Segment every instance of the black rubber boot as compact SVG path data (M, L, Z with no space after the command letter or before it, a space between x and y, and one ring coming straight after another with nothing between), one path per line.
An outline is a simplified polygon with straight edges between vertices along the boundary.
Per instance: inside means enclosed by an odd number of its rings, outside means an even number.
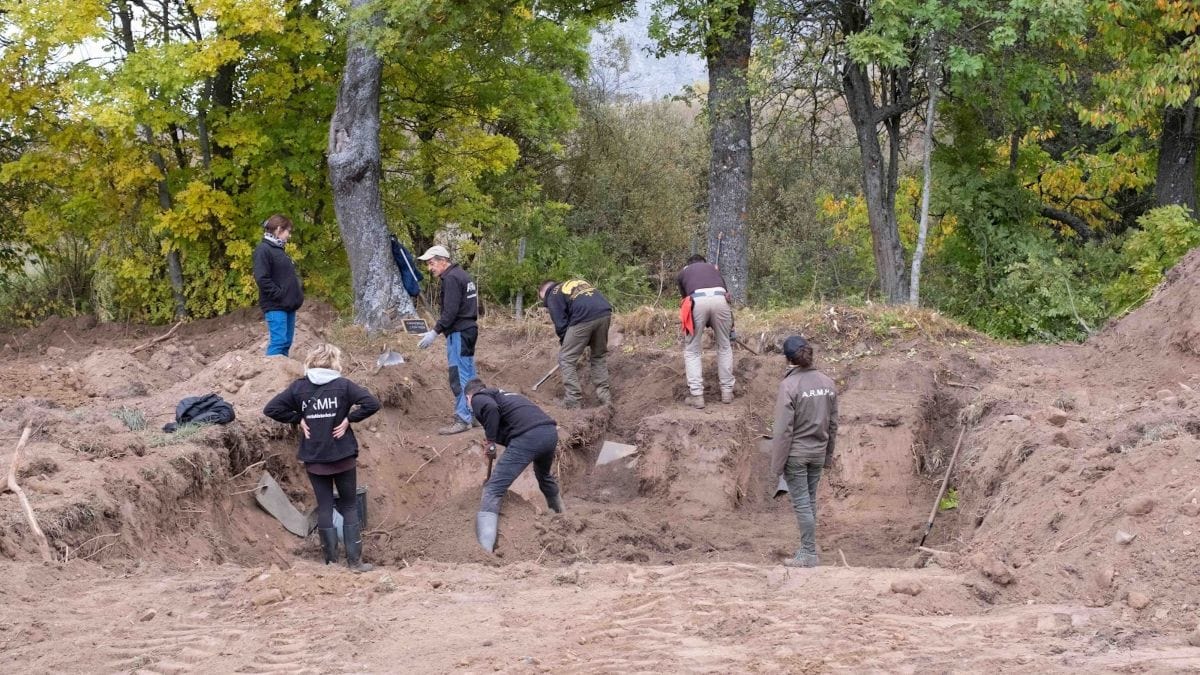
M564 512L564 506L561 495L555 495L553 498L547 497L548 508L554 512L560 514Z
M325 564L337 563L338 559L338 536L336 528L318 528L319 536L323 550Z
M498 513L483 511L477 512L476 523L476 529L477 539L482 548L489 553L493 553L498 535Z
M373 565L362 562L362 548L361 525L357 523L353 525L343 525L343 529L347 560L347 566L353 571L357 573L369 572L373 569Z

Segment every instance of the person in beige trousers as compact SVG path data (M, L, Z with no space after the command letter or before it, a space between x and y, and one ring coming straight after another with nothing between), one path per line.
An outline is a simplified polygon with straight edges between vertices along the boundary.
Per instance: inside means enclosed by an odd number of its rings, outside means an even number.
M677 283L682 298L692 298L692 333L686 337L684 352L685 370L689 393L686 404L699 410L705 407L701 343L705 327L712 326L717 348L717 365L722 403L728 404L734 401L733 351L732 346L733 313L727 297L726 284L718 268L700 255L693 255L688 259L688 263L678 274Z

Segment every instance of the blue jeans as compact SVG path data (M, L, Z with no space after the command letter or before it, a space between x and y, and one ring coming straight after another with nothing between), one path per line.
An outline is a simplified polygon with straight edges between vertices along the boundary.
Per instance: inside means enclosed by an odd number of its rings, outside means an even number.
M552 425L544 425L532 429L511 440L497 461L490 478L484 487L479 510L483 512L499 513L502 499L511 485L531 462L539 487L549 503L560 494L558 483L551 472L558 440L557 427Z
M464 331L450 333L446 334L446 348L450 389L456 398L455 415L465 423L470 424L473 418L473 413L467 402L465 392L465 386L467 382L476 377L474 358L475 336L477 332L473 328L469 334Z
M272 310L264 313L269 335L269 341L266 351L266 356L279 355L288 356L293 341L295 325L295 311Z
M788 457L784 471L784 478L788 486L789 492L800 530L800 548L797 554L816 556L815 532L817 509L816 496L817 488L823 469L824 463L806 461L796 457Z

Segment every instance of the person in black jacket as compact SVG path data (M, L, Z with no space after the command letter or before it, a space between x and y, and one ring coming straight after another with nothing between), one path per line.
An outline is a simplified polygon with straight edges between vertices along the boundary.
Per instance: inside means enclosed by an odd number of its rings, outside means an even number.
M588 282L578 278L560 283L550 280L542 281L537 293L548 309L560 341L559 366L565 392L562 402L564 408L578 408L581 404L582 393L576 365L585 348L590 349L590 378L596 390L597 398L603 406L612 403L606 361L608 334L613 309L608 300Z
M478 334L477 322L478 301L476 284L464 270L450 260L448 251L443 246L434 245L417 259L427 263L431 272L441 279L441 311L439 319L431 330L423 334L418 345L422 349L428 348L439 334L445 334L450 388L456 398L454 421L449 426L439 429L438 434L448 435L468 431L472 426L471 409L464 393L465 384L475 377L474 355Z
M556 422L527 398L515 393L488 387L480 380L474 379L466 384L465 391L473 412L483 428L488 443L486 453L489 460L496 458L496 444L505 445L505 449L484 487L476 523L476 532L479 543L489 553L493 552L498 532L498 520L502 500L509 487L529 464L533 463L535 476L551 510L561 514L564 509L558 483L552 472L558 438Z
M263 221L264 236L253 252L253 274L259 290L259 304L268 328L269 338L266 355L288 355L293 341L296 311L303 305L303 290L293 262L283 248L292 234L293 222L283 215L276 214Z
M283 423L299 423L303 436L300 440L298 457L304 463L317 500L318 527L326 565L338 560L338 534L333 522L334 485L338 492L337 507L343 518L343 533L348 567L357 572L369 571L373 566L362 562L361 524L357 507L356 462L358 446L351 424L360 422L379 410L380 402L361 386L341 376L341 351L334 345L323 343L307 354L305 377L297 380L267 403L263 411L266 416Z

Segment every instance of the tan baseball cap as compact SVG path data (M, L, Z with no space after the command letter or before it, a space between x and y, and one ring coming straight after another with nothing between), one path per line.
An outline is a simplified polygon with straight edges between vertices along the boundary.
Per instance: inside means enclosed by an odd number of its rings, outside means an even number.
M444 246L436 245L427 249L422 255L418 257L418 260L427 261L435 257L440 257L449 259L450 255L448 251Z

